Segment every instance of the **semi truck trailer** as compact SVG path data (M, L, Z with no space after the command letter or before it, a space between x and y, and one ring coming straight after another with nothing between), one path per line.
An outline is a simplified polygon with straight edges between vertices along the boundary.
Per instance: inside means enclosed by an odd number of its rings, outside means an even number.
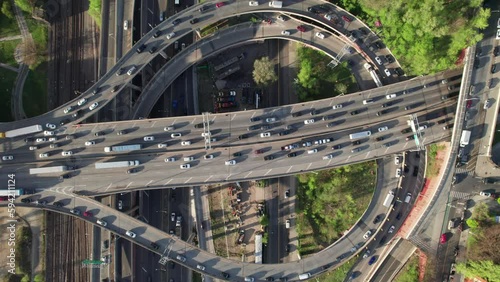
M12 130L4 132L0 132L0 138L10 138L24 135L36 133L43 131L43 127L40 125L34 125L26 127L25 127Z
M54 166L50 167L32 168L30 170L30 174L35 174L52 173L58 173L63 172L68 170L67 166Z
M384 206L389 207L390 207L393 201L394 197L394 192L392 191L390 191L387 195L385 200L383 204Z
M139 150L143 147L139 144L135 145L123 145L107 147L104 147L104 152L121 152L130 151Z
M133 161L123 161L109 162L99 163L95 163L95 168L98 169L114 168L127 167L133 166L137 166L141 163L137 160Z

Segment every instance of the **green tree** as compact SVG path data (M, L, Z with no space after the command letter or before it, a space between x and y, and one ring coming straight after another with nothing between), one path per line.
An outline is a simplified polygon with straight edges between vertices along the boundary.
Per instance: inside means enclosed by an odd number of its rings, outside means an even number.
M14 13L13 15L11 3L9 0L5 0L2 4L1 9L1 13L5 15L7 18L12 19L14 18Z
M344 83L337 83L336 85L335 83L335 88L338 93L345 93L343 94L347 93L347 85Z
M269 59L269 57L262 57L262 58L255 60L254 63L253 77L254 81L257 85L264 86L266 86L272 83L277 81L278 78L274 69L274 63L272 63Z
M268 226L269 224L269 218L265 215L263 216L261 216L260 219L260 225L264 226Z
M45 280L44 275L40 273L38 274L36 274L35 278L34 276L34 281L37 282L44 282Z
M475 228L479 227L479 223L475 220L471 218L469 219L467 219L466 222L468 226L472 229L477 229Z
M14 0L15 4L22 10L31 14L32 11L34 7L34 1L26 0Z
M99 26L101 26L101 4L102 6L101 0L90 0L89 5L89 14L94 20L97 24Z
M500 281L500 265L496 264L491 261L487 260L488 261L470 261L466 264L462 263L457 264L456 268L457 272L462 273L465 277L470 278L479 277L485 279L489 281Z

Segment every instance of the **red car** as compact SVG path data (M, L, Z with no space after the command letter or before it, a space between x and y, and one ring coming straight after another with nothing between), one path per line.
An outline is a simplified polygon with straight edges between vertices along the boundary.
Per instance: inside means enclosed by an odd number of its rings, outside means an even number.
M304 26L300 25L298 27L297 25L297 30L301 32L306 32L306 30Z
M351 22L351 19L348 17L344 15L343 17L342 15L342 19L346 22Z
M86 217L92 217L92 213L88 211L87 211L82 214Z
M225 5L225 3L223 2L218 2L220 3L216 3L216 7L219 8Z
M467 109L468 109L472 107L472 100L468 100L466 104Z
M263 150L262 149L258 149L254 151L255 154L259 154L263 153Z
M447 239L447 238L446 234L442 234L440 238L440 243L442 244L446 243Z

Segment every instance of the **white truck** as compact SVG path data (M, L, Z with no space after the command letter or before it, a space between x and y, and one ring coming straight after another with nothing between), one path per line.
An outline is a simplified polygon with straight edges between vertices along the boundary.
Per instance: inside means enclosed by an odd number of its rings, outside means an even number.
M123 145L107 147L104 147L104 152L121 152L130 151L139 150L143 147L139 144L135 145Z
M95 168L98 169L117 168L124 167L137 166L141 163L137 160L133 161L123 161L109 162L99 163L95 163Z
M270 1L269 3L269 7L278 8L282 8L282 6L283 2L281 1Z
M6 137L10 138L24 135L31 134L43 131L43 127L40 125L34 125L26 127L25 127L12 130L4 132L0 132L0 138L4 138Z
M58 173L63 172L68 170L67 166L54 166L50 167L32 168L30 170L30 174L35 174L52 173Z
M460 147L464 147L468 145L470 140L471 132L472 131L467 130L463 130L462 133L460 141Z
M387 207L390 207L393 201L394 197L394 192L392 191L390 191L387 195L385 200L384 201L383 205Z

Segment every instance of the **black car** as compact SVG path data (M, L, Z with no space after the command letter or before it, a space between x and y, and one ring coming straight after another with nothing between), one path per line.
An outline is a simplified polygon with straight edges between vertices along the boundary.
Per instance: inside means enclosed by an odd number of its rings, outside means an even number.
M390 55L386 55L385 58L386 59L388 63L393 63L394 62L394 58Z
M95 87L97 88L92 91L92 95L96 95L100 90L100 88L99 87Z
M206 5L201 7L198 9L199 12L202 13L208 10L209 7Z
M239 136L238 139L240 140L245 139L249 137L247 134L243 134Z
M34 141L34 138L30 137L26 138L24 140L25 143L32 142Z
M500 53L500 46L496 46L494 49L493 53L495 57L499 55Z
M189 21L191 24L194 24L200 21L199 20L198 18L194 18Z
M372 43L379 49L382 49L383 47L383 45L379 42L374 42L376 43Z
M302 115L302 113L300 112L294 112L296 113L292 113L292 117L298 117Z
M32 201L32 200L28 198L25 198L21 199L21 202L24 203L31 203Z
M57 207L59 207L59 208L64 206L63 203L59 202L54 202L53 205Z
M444 120L440 120L436 123L440 124L442 124L446 123L446 119L442 119Z
M411 135L406 137L406 141L414 140L414 135Z
M386 240L386 236L385 236L381 238L379 242L379 245L381 245L385 244Z
M267 276L266 281L274 281L274 278L272 277L268 277Z
M413 176L417 177L415 176L417 176L419 171L419 167L417 165L415 168L414 166L413 172Z
M266 130L270 129L270 126L268 125L261 125L260 129L262 130Z
M196 128L203 128L204 126L204 124L202 123L200 123L193 126Z
M493 64L491 68L491 73L494 74L495 73L497 68L497 64Z
M256 122L261 120L261 118L259 117L252 117L251 119L250 117L250 122Z
M115 92L120 88L118 87L120 86L116 85L112 88L111 92Z
M357 141L353 141L352 144L353 146L358 145L362 144L361 143L361 141L359 140L355 140Z
M174 26L180 23L181 21L181 19L174 19L176 20L172 21L172 25L174 25Z
M289 131L287 130L286 130L279 132L278 135L281 136L288 135L289 133Z
M155 244L157 243L151 242L151 244L150 244L153 249L158 250L159 249L159 245Z
M122 75L124 73L125 69L124 68L120 68L116 73L116 76Z
M377 136L376 141L383 141L384 139L384 137L378 137Z
M386 112L387 111L383 110L378 112L377 111L376 116L380 116L386 113Z
M293 152L291 153L290 153L286 156L290 158L292 157L296 157L297 156L297 152Z
M273 155L267 155L269 156L265 156L264 159L265 161L272 160L275 158Z
M400 68L398 67L394 69L395 73L399 76L403 76L404 75L404 71Z
M351 115L355 115L359 114L359 110L355 110L350 112Z
M323 116L322 119L324 121L334 119L334 115L326 115L328 116Z
M228 279L226 278L230 278L230 275L229 274L225 272L221 272L221 274L224 278Z
M72 176L72 174L71 173L67 173L65 174L60 176L59 178L60 180L67 179L71 178Z
M310 111L310 115L316 115L320 113L318 110L313 109Z
M62 126L70 122L70 120L68 119L64 119L60 121L60 126Z
M290 246L288 243L285 247L285 250L288 254L290 250Z
M241 152L237 152L232 154L234 155L232 156L237 157L242 156L242 153Z
M141 53L146 47L146 46L147 45L143 44L137 48L136 51L137 53Z
M374 220L373 219L373 224L376 224L380 222L381 218L380 214L379 216L378 214Z
M341 145L339 144L332 146L332 150L336 150L341 149Z
M249 131L256 130L260 129L261 125L252 125L248 127L247 130Z
M408 133L412 131L411 128L407 128L401 131L402 134Z
M127 172L129 174L133 174L138 172L138 170L134 168L130 169L128 169Z
M473 68L477 68L476 69L480 67L480 60L479 59L475 59L474 62L473 66L475 67Z
M96 137L105 135L106 134L102 131L99 131L94 134Z
M157 51L157 47L154 46L150 48L149 53L152 54L156 52Z
M316 9L313 7L308 7L308 12L316 14L320 14L320 11Z
M332 127L338 124L337 122L331 122L327 124L326 127Z
M399 212L396 217L397 220L400 220L402 215L402 214L403 213Z
M85 111L81 110L76 111L78 112L73 113L72 117L75 118L76 118L80 117L83 113Z
M388 102L383 104L382 103L382 108L384 108L388 107L392 105L392 102Z
M153 38L156 38L160 36L161 35L161 31L159 30L158 30L153 34Z

